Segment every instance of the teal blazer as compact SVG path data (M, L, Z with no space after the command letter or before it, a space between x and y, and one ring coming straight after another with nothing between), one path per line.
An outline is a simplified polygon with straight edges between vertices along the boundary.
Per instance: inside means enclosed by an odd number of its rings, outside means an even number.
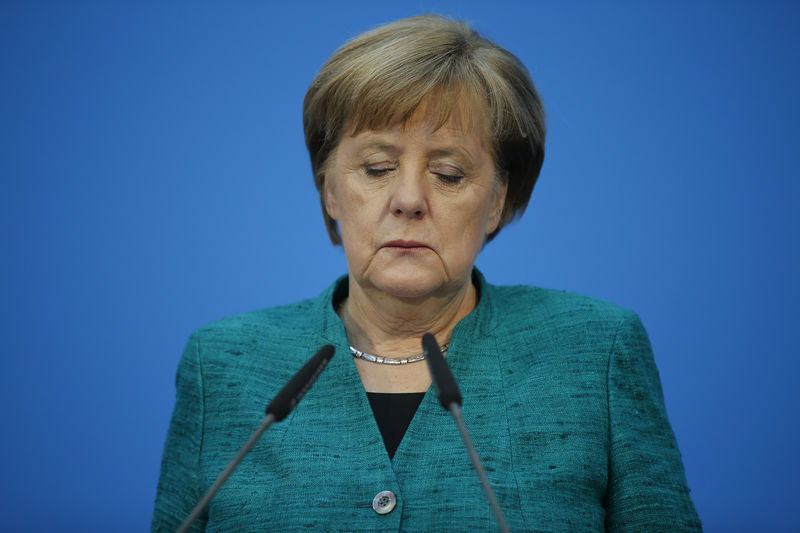
M177 372L177 398L165 446L152 525L153 531L174 531L263 419L265 405L322 344L333 343L337 352L312 389L287 419L270 427L218 494L194 531L496 531L495 520L452 418L438 403L433 389L427 392L393 459L389 458L348 348L347 335L333 304L346 298L347 278L341 278L316 299L224 318L192 333ZM476 271L473 278L480 295L478 306L455 327L447 358L464 397L463 416L511 531L699 531L701 526L688 490L677 444L667 418L659 378L646 332L635 313L580 295L525 286L493 287ZM373 498L383 490L396 495L396 507L385 515L373 511Z

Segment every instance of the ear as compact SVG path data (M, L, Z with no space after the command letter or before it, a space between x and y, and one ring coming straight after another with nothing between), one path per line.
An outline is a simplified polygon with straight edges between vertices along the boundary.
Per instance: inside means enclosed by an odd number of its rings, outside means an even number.
M493 233L497 228L501 220L507 192L507 183L503 183L496 186L494 191L495 196L488 220L486 235Z
M335 186L333 177L330 172L325 171L323 179L323 189L325 206L328 216L334 220L338 220L338 204L335 193Z

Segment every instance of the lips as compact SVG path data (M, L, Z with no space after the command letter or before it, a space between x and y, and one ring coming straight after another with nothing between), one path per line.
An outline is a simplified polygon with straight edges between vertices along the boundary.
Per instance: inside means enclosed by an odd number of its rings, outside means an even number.
M386 243L381 247L395 248L408 249L412 249L429 248L426 244L416 241L409 241L398 239Z

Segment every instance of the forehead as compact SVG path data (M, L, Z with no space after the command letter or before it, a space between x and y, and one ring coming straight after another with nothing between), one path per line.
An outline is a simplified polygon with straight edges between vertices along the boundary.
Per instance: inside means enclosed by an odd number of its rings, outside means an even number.
M396 124L380 130L365 130L342 139L339 146L342 153L360 157L365 157L372 154L381 153L398 156L409 150L418 150L432 156L462 155L471 160L476 158L491 157L479 132L465 131L448 123L440 127L425 121L412 119L403 124Z
M433 137L471 137L479 139L482 146L487 148L491 146L488 124L488 107L485 100L465 88L438 89L429 93L415 106L409 109L393 109L389 107L368 117L357 111L349 121L349 127L345 129L347 136L356 137L363 133L376 132L391 132L426 131Z

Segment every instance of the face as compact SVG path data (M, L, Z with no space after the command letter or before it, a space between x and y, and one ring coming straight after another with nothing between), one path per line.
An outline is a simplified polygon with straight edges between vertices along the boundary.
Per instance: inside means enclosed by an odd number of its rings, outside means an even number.
M325 180L326 206L329 215L338 222L351 280L366 290L375 290L403 299L418 299L453 294L468 284L474 262L488 235L495 230L500 220L506 188L496 180L494 161L480 132L462 130L451 120L436 130L426 118L425 112L418 112L405 123L377 131L367 130L341 140L326 170Z

